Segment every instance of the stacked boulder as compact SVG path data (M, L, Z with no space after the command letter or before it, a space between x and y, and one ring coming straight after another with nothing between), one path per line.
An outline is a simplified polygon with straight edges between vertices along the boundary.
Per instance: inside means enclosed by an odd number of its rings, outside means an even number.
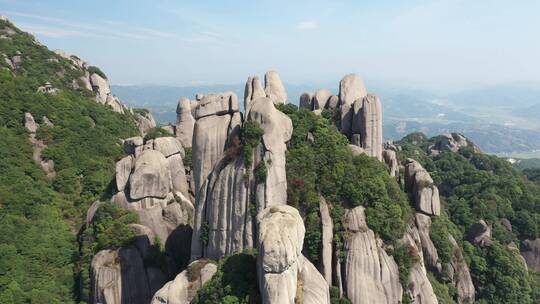
M139 222L131 227L138 236L133 245L115 251L107 250L101 251L92 259L92 298L95 303L148 303L154 293L166 283L168 277L173 277L189 263L189 248L191 241L193 212L192 194L190 193L183 164L184 150L179 140L174 137L163 137L145 142L139 137L124 140L124 146L128 155L116 163L116 192L111 199L113 203L123 208L132 210L138 214ZM166 271L144 264L144 260L151 256L151 248L159 241L165 248Z
M300 107L319 113L325 109L338 109L340 113L340 131L347 136L352 144L362 148L367 155L374 157L381 161L383 160L382 110L380 101L378 97L372 94L368 94L363 81L358 75L352 74L347 74L340 82L338 95L334 95L326 89L321 89L313 93L306 92L301 95L300 100Z
M244 108L246 113L250 112L249 111L250 105L252 101L262 97L267 97L271 99L275 105L287 103L287 93L284 86L278 73L274 71L269 71L265 73L264 80L265 86L263 88L259 79L257 76L250 76L247 81L245 86L244 99Z
M416 206L415 206L418 211L428 215L433 215L437 216L440 215L440 207L439 192L430 175L418 162L412 159L408 159L405 165L405 188L406 192L413 196Z
M409 279L411 287L408 292L408 296L416 303L438 303L432 292L432 287L426 275L426 268L440 276L449 279L456 289L456 300L460 303L467 303L473 301L475 296L475 291L469 269L463 257L463 253L452 235L447 236L449 241L452 245L451 259L444 265L431 238L432 217L441 215L440 202L438 189L434 184L430 175L416 160L408 159L405 165L405 189L413 199L416 211L414 224L409 229L402 242L416 258L416 262L413 267Z

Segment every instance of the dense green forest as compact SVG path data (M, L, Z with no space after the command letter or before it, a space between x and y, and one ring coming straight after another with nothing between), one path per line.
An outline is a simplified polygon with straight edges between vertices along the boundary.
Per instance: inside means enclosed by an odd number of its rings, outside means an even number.
M81 75L81 71L72 67L72 63L37 43L31 35L22 32L6 21L0 21L0 30L14 32L9 39L0 39L0 53L6 58L21 57L20 64L11 68L3 58L0 63L0 176L0 303L69 303L75 301L79 258L76 236L89 205L95 200L106 194L114 173L114 164L123 154L119 139L138 134L131 114L121 115L100 104L96 103L92 92L71 89L70 84ZM36 136L49 146L43 151L43 158L54 160L57 176L49 180L40 167L32 158L32 147L28 139L29 135L23 125L25 112L30 112L41 125ZM60 90L57 95L37 93L37 89L48 82ZM47 117L55 126L49 127L42 123L42 116Z
M444 152L435 156L429 156L426 152L428 147L437 141L437 137L429 139L419 132L409 135L397 143L403 149L398 154L402 161L409 157L419 160L432 176L440 191L444 214L435 221L432 228L432 238L439 252L448 252L448 242L436 236L442 232L449 232L460 244L464 251L476 289L477 303L531 303L540 301L539 292L540 288L536 274L526 272L520 260L519 251L520 242L525 239L534 239L540 237L540 186L528 180L523 173L513 168L509 162L498 157L475 152L471 145L461 148L458 153ZM482 218L492 226L492 245L485 247L475 246L467 241L464 236L471 225ZM509 220L512 226L511 232L503 224L503 220ZM442 284L444 279L438 278ZM451 293L451 288L445 288Z

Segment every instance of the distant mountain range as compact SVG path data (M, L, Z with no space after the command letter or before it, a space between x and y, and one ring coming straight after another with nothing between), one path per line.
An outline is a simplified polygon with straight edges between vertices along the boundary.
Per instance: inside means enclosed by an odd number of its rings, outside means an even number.
M496 153L526 152L540 149L540 84L532 83L517 83L493 86L475 87L451 93L440 93L381 84L374 86L373 92L380 96L383 106L384 134L386 140L396 140L411 132L420 131L430 136L446 132L459 132L469 137L479 145L485 152ZM193 98L196 93L234 91L242 100L244 88L243 84L227 85L191 86L182 87L154 85L112 85L112 91L125 103L133 107L142 107L150 109L157 121L164 124L175 121L175 110L178 99L182 96ZM305 90L317 90L318 85L286 85L290 101L297 104L299 97ZM326 86L336 93L338 88Z

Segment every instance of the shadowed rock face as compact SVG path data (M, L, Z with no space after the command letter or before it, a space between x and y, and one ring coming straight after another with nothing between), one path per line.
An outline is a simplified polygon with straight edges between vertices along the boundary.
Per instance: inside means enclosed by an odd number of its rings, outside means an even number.
M540 239L533 240L527 240L523 241L521 248L521 254L525 260L529 268L537 272L540 272Z
M487 225L487 223L483 220L481 220L476 223L472 225L467 232L466 239L472 243L476 245L485 246L489 246L491 243L491 227Z

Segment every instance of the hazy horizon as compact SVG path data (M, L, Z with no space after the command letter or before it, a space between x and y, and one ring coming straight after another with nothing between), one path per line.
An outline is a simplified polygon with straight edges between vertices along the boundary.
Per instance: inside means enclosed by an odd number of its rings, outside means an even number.
M389 1L361 4L351 1L260 1L256 2L232 1L209 1L198 3L183 1L101 1L83 2L49 1L45 3L33 0L24 1L0 0L1 12L22 29L31 33L51 49L61 49L103 69L114 85L158 85L181 86L228 84L242 83L251 74L261 75L268 69L277 70L286 84L335 83L345 74L354 72L371 82L388 82L405 86L451 88L513 82L540 83L540 40L536 39L540 22L536 16L540 8L540 1L521 1L510 7L501 0L461 1L410 1L406 4Z

